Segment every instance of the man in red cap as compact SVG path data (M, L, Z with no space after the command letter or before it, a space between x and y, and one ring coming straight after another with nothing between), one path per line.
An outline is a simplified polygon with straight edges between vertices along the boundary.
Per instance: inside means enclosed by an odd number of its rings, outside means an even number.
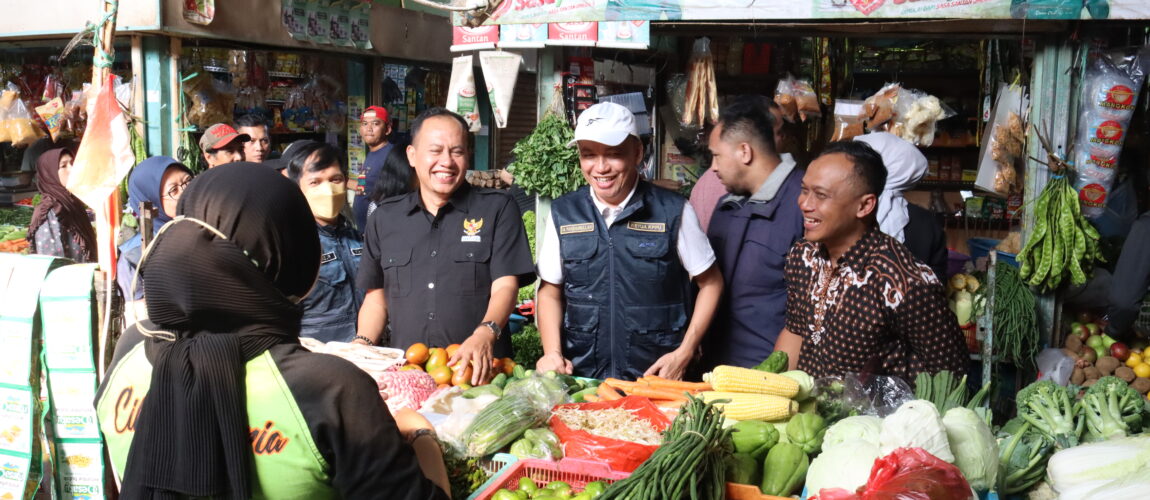
M200 139L199 143L205 160L209 168L229 163L244 161L244 143L250 140L250 136L246 134L240 134L230 125L219 123L209 127Z
M369 203L367 196L371 189L377 181L383 165L392 149L392 144L387 140L392 130L388 112L385 108L378 106L368 106L361 115L360 134L367 149L367 153L363 164L360 170L365 176L365 184L356 186L356 195L353 205L353 209L357 227L362 231L366 226L367 212Z

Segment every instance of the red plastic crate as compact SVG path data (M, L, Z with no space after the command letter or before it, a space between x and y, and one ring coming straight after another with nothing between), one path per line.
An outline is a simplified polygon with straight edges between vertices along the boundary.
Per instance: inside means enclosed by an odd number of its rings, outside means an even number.
M612 470L604 464L584 460L564 458L557 462L537 459L524 459L514 463L477 496L475 500L489 500L500 489L517 489L520 478L527 477L532 479L541 487L552 481L564 481L571 485L574 490L582 490L589 482L602 481L608 484L627 477L631 474Z

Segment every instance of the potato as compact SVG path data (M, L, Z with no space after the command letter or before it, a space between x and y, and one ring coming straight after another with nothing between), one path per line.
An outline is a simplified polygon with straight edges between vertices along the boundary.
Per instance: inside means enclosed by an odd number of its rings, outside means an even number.
M1150 392L1150 378L1138 377L1131 383L1131 387L1138 391L1139 393L1144 395Z
M1086 378L1083 368L1075 368L1072 373L1070 378L1070 382L1075 385L1080 385L1085 382Z
M1081 351L1083 346L1083 342L1077 335L1072 334L1066 337L1064 344L1064 348L1076 353Z
M1091 348L1087 347L1081 350L1082 354L1082 358L1092 364L1097 363L1098 357L1096 351Z
M1078 352L1069 348L1064 348L1060 350L1073 360L1077 360L1081 357Z
M1097 361L1096 366L1098 369L1104 376L1114 374L1115 370L1123 364L1118 359L1111 356L1104 356Z
M1102 376L1101 372L1094 366L1091 366L1084 369L1084 375L1087 380L1095 380L1101 378Z
M1081 385L1085 388L1089 388L1096 383L1098 379L1088 379Z
M1115 370L1114 375L1119 378L1128 383L1130 383L1135 380L1136 376L1133 370L1126 366L1121 366Z

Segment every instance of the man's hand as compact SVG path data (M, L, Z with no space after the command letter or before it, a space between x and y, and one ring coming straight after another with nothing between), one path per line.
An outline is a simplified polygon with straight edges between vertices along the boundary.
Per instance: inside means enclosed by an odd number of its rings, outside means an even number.
M489 327L480 324L468 339L464 341L454 355L448 362L453 371L459 369L465 369L465 363L470 363L473 370L471 385L478 385L486 379L492 368L492 347L495 340L494 334Z
M654 375L673 380L682 380L685 371L693 356L691 351L686 350L679 348L661 357L646 371L644 375Z
M571 375L573 372L573 365L571 361L563 357L560 352L546 354L537 361L535 368L537 372L544 373L553 370L561 374Z

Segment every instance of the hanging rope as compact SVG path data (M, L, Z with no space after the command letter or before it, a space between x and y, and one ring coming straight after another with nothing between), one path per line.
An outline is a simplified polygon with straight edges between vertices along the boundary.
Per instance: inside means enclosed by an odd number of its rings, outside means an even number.
M98 69L111 68L114 62L114 56L104 49L103 29L106 24L115 20L118 9L118 0L104 0L106 5L110 6L97 23L88 22L83 30L77 33L64 48L61 54L61 59L67 58L71 51L81 44L95 46L95 51L93 58L93 65Z

